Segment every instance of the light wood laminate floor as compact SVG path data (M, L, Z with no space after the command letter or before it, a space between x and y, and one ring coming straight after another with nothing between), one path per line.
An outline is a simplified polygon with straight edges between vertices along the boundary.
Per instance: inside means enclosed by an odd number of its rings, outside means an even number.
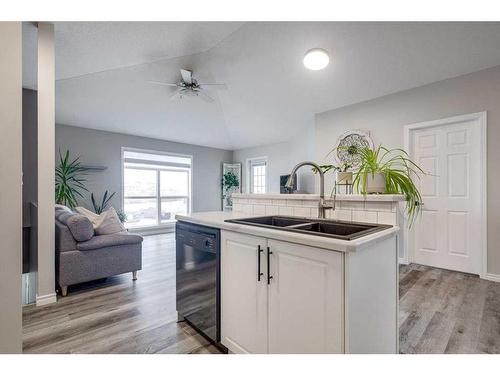
M58 297L58 303L44 307L26 306L23 311L23 329L24 333L23 348L24 353L219 353L218 350L186 323L176 323L175 292L175 239L173 234L144 236L143 249L143 265L138 274L138 280L133 282L131 273L117 276L96 282L87 283L69 288L68 297Z
M24 353L219 353L218 349L212 345L187 324L175 322L175 244L173 234L145 237L143 248L143 268L136 283L131 280L131 274L122 275L70 288L68 297L60 298L57 303L43 307L28 306L23 309ZM500 353L500 283L489 282L472 275L417 265L400 266L400 353Z
M400 266L400 311L399 315L400 335L400 353L500 353L500 283L482 280L478 276L413 264L408 266Z

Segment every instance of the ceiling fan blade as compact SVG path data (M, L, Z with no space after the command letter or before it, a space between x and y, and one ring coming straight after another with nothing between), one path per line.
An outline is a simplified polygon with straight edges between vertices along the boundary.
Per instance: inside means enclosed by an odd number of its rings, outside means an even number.
M210 103L214 101L215 100L204 92L200 90L197 90L196 92L198 97L199 97L205 101Z
M145 81L148 83L158 85L173 87L177 87L177 84L171 83L167 83L156 81Z
M212 89L224 90L227 90L227 86L226 84L208 83L202 83L204 84L199 84L200 89L201 88Z
M182 78L183 81L187 84L192 84L192 72L188 70L182 69L180 69L181 74Z

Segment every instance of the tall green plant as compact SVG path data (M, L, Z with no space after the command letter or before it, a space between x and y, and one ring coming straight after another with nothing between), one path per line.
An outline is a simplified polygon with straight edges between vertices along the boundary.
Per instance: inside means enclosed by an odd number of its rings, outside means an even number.
M230 171L223 174L222 180L223 192L223 196L226 196L227 194L232 188L239 187L239 180L236 174Z
M69 150L67 150L63 156L59 149L59 163L55 170L55 200L57 204L62 204L72 208L76 207L77 203L77 197L84 198L82 192L87 190L84 184L87 180L82 176L85 176L85 169L82 167L78 157L70 161L69 156Z
M106 190L102 198L99 202L97 202L93 192L91 194L91 202L93 206L94 210L95 213L100 214L106 209L111 199L112 199L116 192L109 194L108 190Z
M382 146L380 146L374 149L368 148L359 148L358 153L361 159L361 163L355 174L353 182L356 189L363 194L367 194L367 183L369 175L373 176L376 173L383 173L385 177L385 192L388 194L401 194L405 196L406 202L406 210L408 217L410 227L414 222L421 210L422 202L422 197L417 187L414 182L414 178L420 178L420 174L426 173L415 163L410 158L406 151L399 149L388 149Z

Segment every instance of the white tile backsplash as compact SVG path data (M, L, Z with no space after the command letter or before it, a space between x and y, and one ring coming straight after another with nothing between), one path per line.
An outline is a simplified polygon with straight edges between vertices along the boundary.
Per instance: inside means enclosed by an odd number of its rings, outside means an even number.
M266 206L265 207L265 214L268 215L279 215L279 206L272 205L268 205Z
M351 221L352 221L352 211L350 210L337 209L331 214L331 218L336 220Z
M367 211L352 211L352 221L358 222L369 223L377 223L377 212Z
M368 211L376 211L381 212L379 211L391 212L392 210L392 203L382 202L374 202L366 201L365 204L365 210Z
M348 201L342 200L336 202L336 210L326 210L326 217L334 220L353 221L394 225L400 225L397 220L402 220L398 215L399 202L381 201ZM235 198L233 201L233 211L243 212L247 214L258 215L281 215L307 217L314 218L318 218L318 201L314 200L288 199L255 199ZM333 204L332 200L326 203Z
M394 212L378 212L378 223L381 224L396 225L397 223L396 213Z
M301 201L303 206L308 207L318 207L318 203L317 201L309 200L303 200Z
M252 214L253 214L253 208L254 206L250 204L242 204L242 207L241 211L245 213Z
M316 207L314 207L310 209L311 211L311 217L316 218L317 218L319 214L317 204Z
M254 205L253 208L253 214L256 215L266 215L266 206L264 205Z
M309 217L311 217L311 208L305 207L295 207L294 206L293 211L294 216Z
M366 202L360 201L342 201L338 202L336 202L341 204L339 205L341 209L358 210L361 211L365 209L364 204Z
M279 206L279 215L293 215L293 207L285 206Z

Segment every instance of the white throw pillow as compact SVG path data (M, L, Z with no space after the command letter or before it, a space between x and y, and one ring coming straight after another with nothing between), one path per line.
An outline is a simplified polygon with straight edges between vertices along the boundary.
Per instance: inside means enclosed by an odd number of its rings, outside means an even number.
M101 235L112 234L121 232L126 231L118 216L115 209L111 207L99 215L93 212L82 207L76 207L75 210L79 213L87 217L91 222L94 228L96 235Z

